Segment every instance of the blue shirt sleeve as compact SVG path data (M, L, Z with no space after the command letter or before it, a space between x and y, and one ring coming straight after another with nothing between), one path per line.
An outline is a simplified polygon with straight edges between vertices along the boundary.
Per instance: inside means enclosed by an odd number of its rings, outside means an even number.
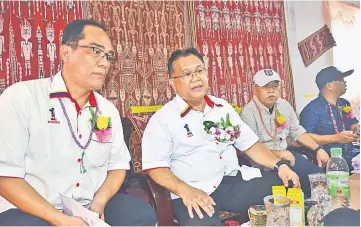
M302 110L302 111L300 115L300 123L305 129L308 133L315 133L316 131L318 120L319 117L318 116L316 113L316 111L311 109L311 107L307 106Z

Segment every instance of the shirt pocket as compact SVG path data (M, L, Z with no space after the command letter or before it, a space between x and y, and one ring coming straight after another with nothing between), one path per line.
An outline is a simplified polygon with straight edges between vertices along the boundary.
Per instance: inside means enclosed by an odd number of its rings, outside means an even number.
M88 157L89 161L93 166L97 167L101 167L106 165L109 161L110 156L111 152L112 144L111 142L102 142L98 141L96 136L97 135L93 134L92 139L86 152L86 156Z

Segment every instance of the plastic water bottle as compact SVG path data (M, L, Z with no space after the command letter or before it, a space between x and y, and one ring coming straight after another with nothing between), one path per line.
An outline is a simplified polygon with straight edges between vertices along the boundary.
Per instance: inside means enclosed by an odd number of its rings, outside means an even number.
M342 156L342 148L331 148L331 157L327 165L326 171L328 191L329 191L331 197L331 201L333 209L344 207L350 207L350 190L349 169L346 161Z

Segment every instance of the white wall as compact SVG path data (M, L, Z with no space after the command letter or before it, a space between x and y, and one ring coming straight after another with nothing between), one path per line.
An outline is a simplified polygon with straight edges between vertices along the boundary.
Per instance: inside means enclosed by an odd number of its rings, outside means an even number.
M285 7L286 25L291 62L295 92L296 110L299 114L305 106L318 95L318 89L315 83L315 76L320 70L330 65L329 62L330 51L328 51L322 55L308 67L305 67L298 49L297 43L301 41L316 31L323 27L325 23L322 12L322 1L318 0L319 1L285 1Z

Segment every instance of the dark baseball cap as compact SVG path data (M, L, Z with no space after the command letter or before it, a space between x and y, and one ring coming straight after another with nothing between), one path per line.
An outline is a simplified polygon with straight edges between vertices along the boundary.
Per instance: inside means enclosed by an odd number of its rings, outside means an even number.
M351 75L354 71L353 69L345 72L341 72L340 70L333 66L329 66L329 67L323 69L317 74L316 79L316 83L319 89L323 88L326 84L333 81L337 81L347 76Z

